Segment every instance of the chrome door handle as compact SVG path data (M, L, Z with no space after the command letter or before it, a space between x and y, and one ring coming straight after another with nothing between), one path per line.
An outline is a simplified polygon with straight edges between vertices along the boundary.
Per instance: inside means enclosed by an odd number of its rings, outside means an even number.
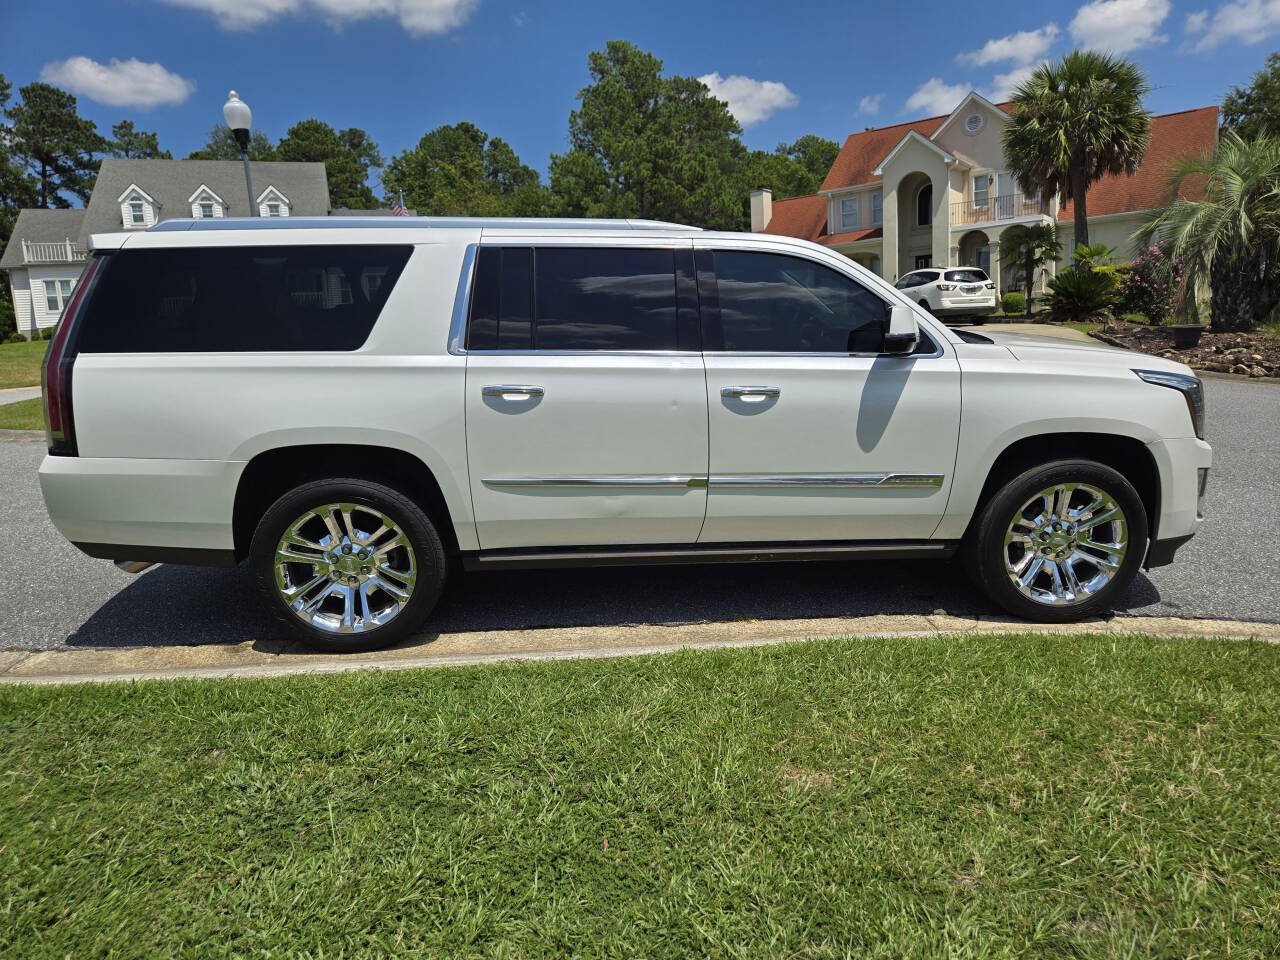
M500 385L487 385L482 387L482 396L495 397L508 400L522 400L539 398L544 395L543 387L532 385L498 384Z
M727 398L754 399L776 398L780 396L780 388L775 386L727 386L722 388L720 392L722 397Z

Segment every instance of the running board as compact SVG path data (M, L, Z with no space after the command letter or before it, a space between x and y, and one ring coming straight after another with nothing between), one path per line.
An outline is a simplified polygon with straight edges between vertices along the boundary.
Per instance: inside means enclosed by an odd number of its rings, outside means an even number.
M955 554L959 541L845 541L841 542L728 544L596 546L497 550L462 553L463 569L476 570L715 563L903 559L945 559Z

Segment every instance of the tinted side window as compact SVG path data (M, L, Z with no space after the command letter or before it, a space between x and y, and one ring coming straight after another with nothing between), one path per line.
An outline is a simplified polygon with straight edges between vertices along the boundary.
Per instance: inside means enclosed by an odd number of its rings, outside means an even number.
M675 262L673 250L601 248L589 249L539 248L535 256L535 336L537 349L558 350L673 350L677 348Z
M718 329L708 335L707 350L783 353L873 353L882 350L888 305L867 288L834 270L812 261L780 254L737 251L716 251L714 257L718 307Z
M364 344L412 251L412 246L357 246L239 247L120 251L110 256L85 318L80 351L88 353L327 351L352 351Z
M468 342L469 349L513 349L615 351L676 350L684 339L684 349L696 348L696 295L690 262L677 271L677 253L671 249L585 248L544 247L535 249L483 247L479 253L471 303ZM687 250L679 254L690 261Z
M895 285L896 289L908 289L918 284L919 278L917 274L912 273L904 276L899 279Z
M531 272L532 250L528 248L510 248L482 247L478 254L472 293L467 343L469 349L530 349L532 336L531 317Z

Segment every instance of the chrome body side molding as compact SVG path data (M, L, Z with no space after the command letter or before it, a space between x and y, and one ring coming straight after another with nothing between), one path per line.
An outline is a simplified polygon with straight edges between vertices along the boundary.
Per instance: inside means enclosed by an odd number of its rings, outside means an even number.
M959 541L838 541L805 543L699 544L569 547L498 550L463 553L463 567L470 570L544 567L549 568L717 563L893 559L944 559L955 553Z
M887 474L819 475L713 475L709 477L685 475L587 476L519 476L484 478L481 483L491 487L636 488L657 488L680 487L688 488L717 487L744 489L799 488L834 489L901 488L940 489L945 479L943 475L891 473Z

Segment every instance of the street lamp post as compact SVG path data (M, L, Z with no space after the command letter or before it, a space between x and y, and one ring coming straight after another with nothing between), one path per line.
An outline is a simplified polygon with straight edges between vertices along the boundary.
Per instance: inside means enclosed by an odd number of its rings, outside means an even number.
M241 153L248 197L249 216L256 215L249 161L249 149L252 114L250 108L240 99L236 91L231 90L227 101L222 108L225 121L233 133Z

